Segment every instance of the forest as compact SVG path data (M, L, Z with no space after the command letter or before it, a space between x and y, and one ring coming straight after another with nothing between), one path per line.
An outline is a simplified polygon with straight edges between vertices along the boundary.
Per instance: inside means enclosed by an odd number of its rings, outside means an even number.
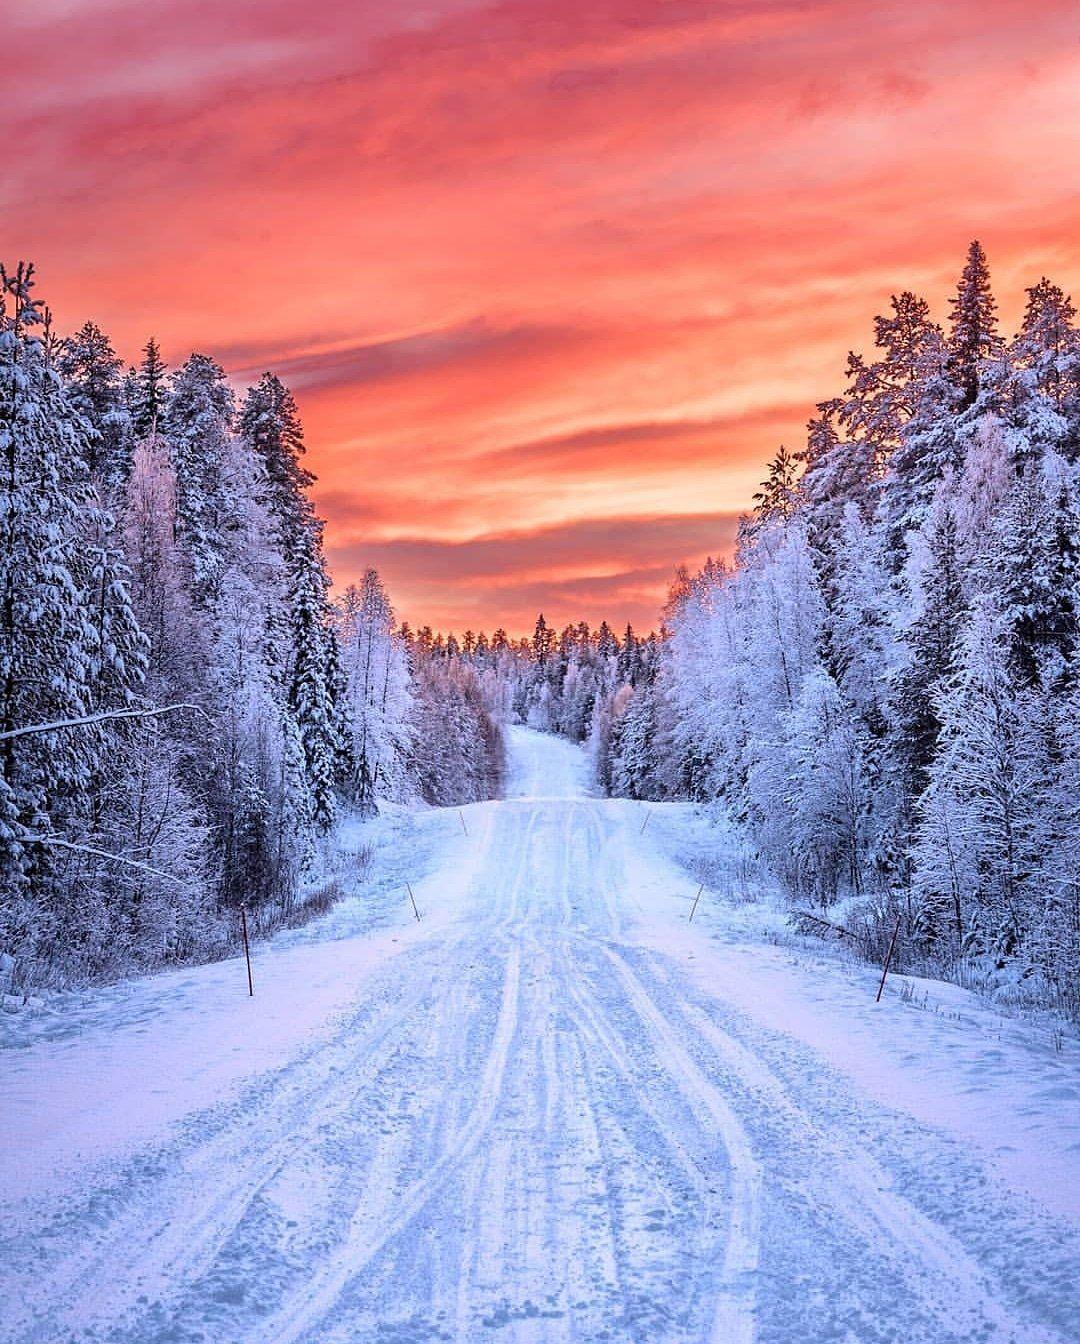
M841 393L820 403L799 449L780 448L741 528L734 562L710 561L697 573L679 571L662 616L661 637L604 660L566 633L552 654L543 638L513 693L513 708L529 721L590 743L599 781L609 792L637 799L695 799L749 840L756 861L800 909L847 930L867 955L880 957L895 929L901 964L1077 1014L1080 1009L1080 341L1071 299L1046 277L1030 287L1019 332L1002 334L984 250L973 242L943 326L917 294L901 292L874 324L874 357L850 353Z
M458 803L498 796L505 772L504 725L517 722L587 745L601 792L641 800L691 800L746 839L760 868L793 904L851 933L870 956L897 930L906 968L963 977L1074 1013L1080 1010L1080 699L1077 601L1080 534L1080 344L1071 299L1045 277L1030 288L1019 332L1002 333L984 252L973 242L944 322L915 293L901 292L873 325L874 355L849 354L841 392L817 405L802 446L780 447L740 529L735 557L677 573L654 634L538 622L532 637L438 634L399 623L377 572L333 598L296 403L270 372L237 400L222 367L202 353L167 371L152 339L138 368L126 369L96 325L58 339L26 266L3 274L0 404L3 461L0 953L24 981L79 981L218 953L229 945L241 903L265 930L295 916L301 877L343 808L372 816L382 800Z
M32 266L0 271L0 529L0 977L10 986L74 984L221 954L237 941L240 905L260 931L300 918L301 881L343 807L374 811L376 796L450 803L490 797L500 789L504 767L502 728L488 712L471 668L437 666L397 638L390 602L375 572L333 600L296 403L280 380L268 372L238 400L220 364L200 352L168 371L151 339L137 368L126 369L104 333L89 321L71 337L57 337L49 310L35 296Z

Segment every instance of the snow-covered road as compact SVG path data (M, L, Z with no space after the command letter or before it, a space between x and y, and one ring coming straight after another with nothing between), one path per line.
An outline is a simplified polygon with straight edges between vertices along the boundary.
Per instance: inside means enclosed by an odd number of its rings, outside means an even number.
M1080 1174L1080 1071L1071 1046L1060 1053L976 1006L935 1015L890 995L874 1006L871 971L794 964L790 951L751 941L714 908L688 927L686 900L696 886L663 855L664 818L643 832L641 806L589 797L580 753L561 741L517 731L512 796L504 801L419 817L437 861L414 887L424 918L418 926L407 909L380 931L343 936L345 915L256 949L257 997L248 1001L236 961L172 974L85 999L65 1029L0 1054L5 1143L0 1159L0 1339L15 1341L187 1342L624 1341L959 1342L1080 1340L1077 1178Z

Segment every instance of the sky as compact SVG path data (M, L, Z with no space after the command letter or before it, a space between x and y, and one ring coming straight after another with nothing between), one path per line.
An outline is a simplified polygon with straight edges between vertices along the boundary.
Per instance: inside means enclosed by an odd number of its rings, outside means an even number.
M729 552L734 529L778 444L800 447L814 402L840 391L847 350L871 345L873 318L901 288L924 293L942 317L971 237L986 246L1004 319L1015 326L1027 287L1045 273L1080 297L1080 17L1072 0L746 3L688 0L153 0L4 0L6 163L0 182L0 237L5 259L31 258L61 331L94 319L129 361L152 334L174 365L195 348L218 357L239 386L271 368L292 386L303 416L334 579L341 586L377 566L402 617L444 629L531 629L534 617L653 626L675 565Z

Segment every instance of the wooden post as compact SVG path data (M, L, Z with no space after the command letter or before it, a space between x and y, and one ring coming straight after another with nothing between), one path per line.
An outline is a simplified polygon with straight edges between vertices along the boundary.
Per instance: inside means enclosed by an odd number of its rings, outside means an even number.
M898 914L888 949L875 1001L879 1002L882 994L884 985L891 961L900 926L901 918Z
M417 922L420 922L420 914L417 907L414 894L410 884L406 881L406 885Z
M243 942L247 968L247 973L249 989L249 996L253 996L253 981L252 972L245 906L241 905L240 909L241 917Z
M461 823L462 829L466 836L468 835L468 832L465 820L463 814L463 812L459 810L459 816Z
M639 834L643 834L644 831L652 815L650 810L646 810L646 814L640 829Z
M688 922L692 922L701 895L703 891L704 884L702 883L699 888L691 908Z

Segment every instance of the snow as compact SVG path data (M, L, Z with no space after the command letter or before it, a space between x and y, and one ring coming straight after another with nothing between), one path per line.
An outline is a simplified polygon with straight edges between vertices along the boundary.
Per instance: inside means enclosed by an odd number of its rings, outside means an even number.
M591 796L583 753L557 738L515 729L509 797L459 809L390 810L374 823L341 827L343 852L371 842L377 854L366 881L318 923L255 946L255 998L238 959L136 981L55 1002L47 1012L3 1016L0 1173L0 1339L11 1341L293 1341L547 1340L811 1341L1075 1341L1080 1335L1080 1052L950 986L893 978L875 1005L876 973L786 933L766 893L747 903L707 889L692 925L686 919L698 881L680 864L703 845L702 820L683 804L643 805ZM423 918L414 921L403 884L411 881Z

